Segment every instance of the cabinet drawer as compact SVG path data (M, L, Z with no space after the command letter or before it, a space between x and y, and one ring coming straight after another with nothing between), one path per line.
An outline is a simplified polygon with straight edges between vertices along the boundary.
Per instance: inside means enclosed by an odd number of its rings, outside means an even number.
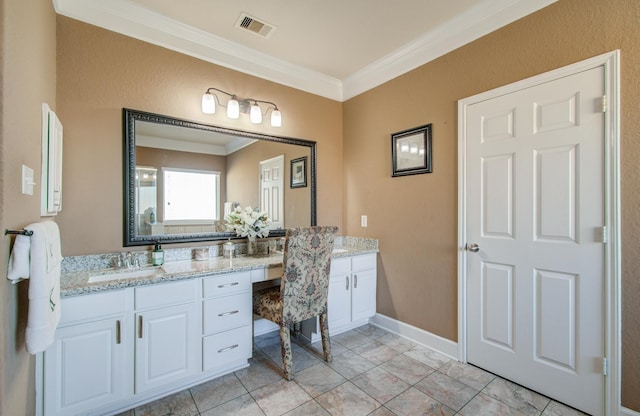
M243 327L235 329L218 334L204 337L202 341L203 360L202 361L203 371L207 371L233 363L235 361L241 361L249 359L252 353L252 335L251 324Z
M135 289L135 310L146 309L194 301L196 297L197 280L192 279L186 281L162 284L146 286Z
M340 275L346 275L350 274L351 270L351 258L339 258L337 259L332 259L331 263L330 272L331 276Z
M359 271L376 269L376 255L375 253L369 254L356 256L352 257L352 269L354 273Z
M250 271L241 272L217 275L203 279L203 297L207 298L225 296L232 294L246 291L250 291L251 279Z
M203 334L209 334L216 333L250 324L252 320L252 305L251 292L246 292L235 295L210 299L203 301Z
M61 326L69 322L86 321L94 320L103 317L123 313L126 309L126 290L117 290L108 292L65 298L61 300L61 317L60 324Z

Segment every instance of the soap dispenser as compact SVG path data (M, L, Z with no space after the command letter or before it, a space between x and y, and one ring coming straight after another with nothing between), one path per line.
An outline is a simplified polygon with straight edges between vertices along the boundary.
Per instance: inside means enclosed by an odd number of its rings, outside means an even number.
M164 253L159 242L155 241L155 246L152 252L152 262L153 266L161 266L164 262Z

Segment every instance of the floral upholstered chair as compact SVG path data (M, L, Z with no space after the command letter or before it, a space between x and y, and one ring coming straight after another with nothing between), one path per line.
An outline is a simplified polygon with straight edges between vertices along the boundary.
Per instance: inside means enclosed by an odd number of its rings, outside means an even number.
M330 362L332 357L327 318L327 302L330 266L334 238L338 227L332 226L317 226L313 227L287 229L283 260L284 270L280 287L275 287L256 292L253 297L253 305L254 313L279 325L281 342L284 378L292 381L294 374L290 336L290 327L307 319L319 316L324 360Z

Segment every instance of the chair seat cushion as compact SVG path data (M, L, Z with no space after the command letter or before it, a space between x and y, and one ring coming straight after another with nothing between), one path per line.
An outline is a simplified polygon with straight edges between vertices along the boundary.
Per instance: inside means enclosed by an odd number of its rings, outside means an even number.
M280 294L280 287L273 287L257 291L253 295L253 312L257 315L269 320L280 325L282 320L282 302Z

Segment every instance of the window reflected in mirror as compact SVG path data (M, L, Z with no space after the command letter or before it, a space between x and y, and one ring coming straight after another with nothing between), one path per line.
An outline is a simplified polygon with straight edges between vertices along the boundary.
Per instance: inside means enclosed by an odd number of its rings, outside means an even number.
M219 190L220 172L195 171L163 167L163 214L162 219L164 223L195 222L211 225L216 221L220 220L219 212L220 194Z

